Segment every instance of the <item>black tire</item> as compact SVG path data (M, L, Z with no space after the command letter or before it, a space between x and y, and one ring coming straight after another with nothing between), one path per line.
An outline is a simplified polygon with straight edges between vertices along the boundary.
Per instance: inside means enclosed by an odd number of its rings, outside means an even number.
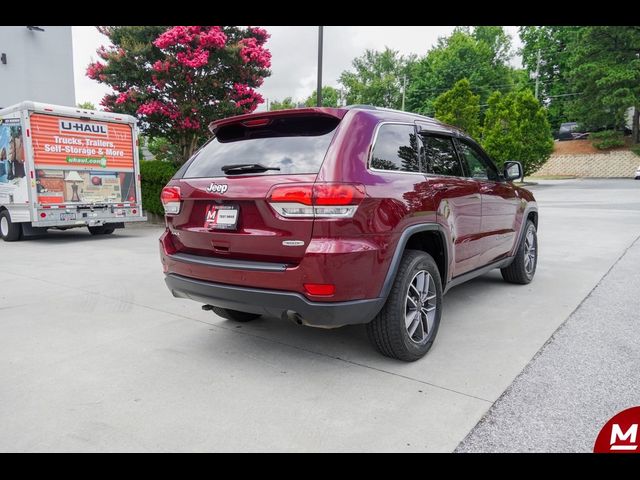
M252 313L244 312L213 306L212 305L211 311L212 311L219 316L228 320L239 322L247 322L258 318L262 315Z
M101 226L89 226L88 229L92 236L93 235L99 235L112 234L116 228L112 227L103 225Z
M510 283L521 284L527 284L531 282L535 274L537 265L538 251L538 247L537 234L535 225L531 220L527 220L525 227L525 232L520 242L514 259L510 265L501 269L501 273L504 280ZM532 234L533 244L533 254L532 265L526 261L528 244L531 239L526 239Z
M3 210L0 214L0 236L4 241L11 242L20 240L22 237L22 223L15 223L11 222L9 211Z
M373 346L381 353L386 356L408 362L415 361L423 357L430 349L436 337L440 321L442 309L442 284L439 270L433 258L425 252L416 250L406 250L401 261L392 289L383 308L373 320L367 326L368 336ZM408 313L410 286L418 274L425 271L429 273L429 285L432 285L434 298L424 305L428 308L435 305L435 315L432 321L431 328L421 332L426 336L419 341L411 338L405 322L405 317ZM421 317L413 321L418 321L419 328L424 328L425 324ZM421 310L416 305L416 311Z

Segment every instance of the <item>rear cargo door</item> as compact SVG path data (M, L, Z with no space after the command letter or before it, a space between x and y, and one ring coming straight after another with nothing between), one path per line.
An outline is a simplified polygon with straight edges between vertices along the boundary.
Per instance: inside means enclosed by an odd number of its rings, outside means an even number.
M225 125L218 129L214 138L197 153L170 184L180 188L181 212L168 218L169 225L175 233L174 242L178 251L197 255L222 257L234 259L281 262L296 264L303 256L312 234L313 217L299 215L295 209L291 215L278 213L269 202L269 195L286 185L293 188L285 191L298 201L310 188L316 178L340 120L336 117L316 114L269 117Z

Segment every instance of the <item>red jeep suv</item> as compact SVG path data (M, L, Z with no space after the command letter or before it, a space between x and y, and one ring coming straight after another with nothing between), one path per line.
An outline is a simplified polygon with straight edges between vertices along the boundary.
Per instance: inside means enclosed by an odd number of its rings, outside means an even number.
M531 193L510 183L523 174L519 162L507 162L501 172L477 143L460 130L424 116L368 106L338 108L308 108L248 114L213 122L210 127L213 136L176 174L161 193L166 216L166 229L160 239L161 258L168 287L174 296L197 301L223 318L243 322L265 315L287 318L300 324L326 328L365 323L373 345L384 355L411 362L424 356L435 340L441 316L443 294L452 287L498 267L507 282L526 284L533 279L537 261L537 206Z

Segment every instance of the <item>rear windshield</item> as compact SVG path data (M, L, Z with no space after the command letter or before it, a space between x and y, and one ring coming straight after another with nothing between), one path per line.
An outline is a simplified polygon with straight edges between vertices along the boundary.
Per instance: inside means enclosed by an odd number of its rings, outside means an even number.
M246 126L235 124L221 127L214 138L199 151L189 165L182 178L193 178L226 176L220 167L237 164L258 164L268 167L276 167L281 170L267 170L259 175L318 173L337 126L340 120L332 117L322 116L306 116L271 119L268 125L260 126Z

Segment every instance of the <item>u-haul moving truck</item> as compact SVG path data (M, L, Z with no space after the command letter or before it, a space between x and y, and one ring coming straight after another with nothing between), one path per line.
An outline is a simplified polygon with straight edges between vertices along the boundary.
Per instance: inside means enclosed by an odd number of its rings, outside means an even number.
M6 241L18 240L22 237L42 233L49 228L65 229L86 226L92 234L109 234L126 223L147 220L142 213L136 119L132 116L31 102L27 101L0 110L0 236Z

